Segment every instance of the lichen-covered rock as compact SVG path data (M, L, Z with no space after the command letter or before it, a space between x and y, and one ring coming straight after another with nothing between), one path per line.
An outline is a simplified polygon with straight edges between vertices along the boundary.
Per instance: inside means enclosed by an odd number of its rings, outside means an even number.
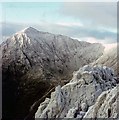
M81 118L81 119L85 116L86 118L86 115L93 118L102 116L99 114L97 114L97 111L102 108L102 112L99 113L103 114L103 107L101 107L101 103L102 104L108 100L108 101L110 105L112 102L109 102L111 99L114 101L114 100L113 95L114 97L116 93L114 93L116 81L115 76L114 78L113 70L105 66L91 66L87 65L82 68L81 68L76 72L73 75L73 77L71 81L67 84L62 87L58 86L56 88L55 92L52 93L51 96L50 102L49 102L44 110L38 115L39 117L36 116L39 112L39 108L37 112L36 112L35 118L44 118L46 115L47 113L47 118L71 118ZM114 87L112 99L110 96L112 92L109 95L108 94L110 90L111 89L113 89ZM93 111L93 116L91 113L92 109ZM102 115L105 117L106 117L106 115ZM96 105L94 104L99 103ZM39 105L42 106L42 105L43 104ZM115 84L112 83L114 83L115 81ZM86 112L89 111L88 113ZM105 99L106 97L106 101ZM95 109L94 107L95 105Z

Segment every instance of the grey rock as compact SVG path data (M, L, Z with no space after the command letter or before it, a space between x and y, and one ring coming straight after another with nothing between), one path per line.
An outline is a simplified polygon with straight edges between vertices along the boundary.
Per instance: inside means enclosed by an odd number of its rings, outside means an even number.
M83 116L87 118L91 116L94 118L96 117L98 111L103 103L104 101L106 102L107 100L109 104L112 104L114 100L115 101L114 97L116 93L116 92L114 93L115 90L112 90L113 86L114 87L112 83L114 78L111 76L111 72L107 71L109 70L108 67L102 67L104 66L98 68L98 66L94 67L92 66L88 66L88 72L86 68L87 68L87 66L85 67L84 65L84 68L80 68L78 71L73 74L73 77L71 81L62 87L58 86L53 94L55 95L51 95L50 101L46 108L46 110L43 110L41 114L40 114L38 118L42 118L43 113L46 113L47 110L50 110L48 116L46 117L51 118L51 116L57 116L57 118L65 118L65 115L68 119L68 117L73 118L73 116L76 116L80 118L83 118ZM104 80L102 79L103 75L101 74L103 70L105 70L104 75L108 74L110 81ZM80 72L81 76L80 79L77 79L77 74L79 74ZM94 108L95 104L96 104L98 103L97 108L96 106L94 111ZM96 81L94 82L89 82L88 79L91 79L91 81ZM85 80L83 80L85 77L86 82L82 82ZM111 87L107 86L107 84L111 85ZM99 112L102 114L103 114L104 111L102 109L103 112ZM95 75L97 76L93 77L94 73ZM102 115L98 115L97 117L99 117ZM114 91L110 93L111 90ZM37 114L39 110L35 113ZM103 117L106 117L104 114ZM92 111L93 109L93 113L91 113ZM113 97L111 97L112 94ZM37 116L34 117L37 118ZM106 98L107 95L108 97ZM51 111L52 110L53 108L53 111ZM96 72L97 74L95 74ZM85 75L86 74L88 75ZM96 80L97 79L99 80ZM110 90L107 90L108 89ZM105 109L106 111L106 108ZM90 112L87 112L88 111Z
M86 112L88 107L86 103L82 103L81 106L81 110L84 112Z

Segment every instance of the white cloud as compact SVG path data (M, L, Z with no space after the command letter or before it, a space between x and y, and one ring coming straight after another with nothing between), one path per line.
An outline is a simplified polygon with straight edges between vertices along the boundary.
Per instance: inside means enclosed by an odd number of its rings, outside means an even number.
M87 3L82 2L82 4L79 0L77 3L72 2L74 3L67 2L66 4L63 0L63 5L59 11L58 10L59 14L63 15L68 18L69 22L65 22L62 16L62 21L60 21L56 23L49 23L45 21L39 21L39 24L26 24L28 23L22 24L16 24L6 23L3 28L3 35L5 36L9 36L20 30L21 30L28 26L32 26L38 29L39 30L49 32L56 34L61 34L66 35L70 37L76 38L94 43L95 42L112 43L116 41L116 36L117 28L116 30L117 24L117 7L116 3L106 3L99 1L101 2L95 3L98 1L96 0L95 2ZM70 17L73 18L73 22L70 22ZM85 1L87 0L83 0ZM105 0L107 1L109 0Z
M100 43L104 45L105 45L109 44L108 45L112 44L116 44L116 42L111 42L109 41L114 41L112 38L111 40L108 38L102 39L98 39L94 37L82 37L84 38L79 38L82 42L82 40L90 43Z
M66 16L74 17L82 21L85 26L90 27L103 27L116 28L117 24L117 3L113 2L108 2L110 3L104 2L86 2L86 3L84 2L72 3L68 2L70 3L65 3L64 2L63 7L60 12Z
M99 41L95 38L91 37L87 37L85 38L81 38L85 41L91 43L99 43ZM102 42L100 41L100 43L104 43Z
M76 27L80 26L79 27L83 26L83 24L78 22L58 22L60 23L55 23L58 25L71 27L72 26L78 26Z

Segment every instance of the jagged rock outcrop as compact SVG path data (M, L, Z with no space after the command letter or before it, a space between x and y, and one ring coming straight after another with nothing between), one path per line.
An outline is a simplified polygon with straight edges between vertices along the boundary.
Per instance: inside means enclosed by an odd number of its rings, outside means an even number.
M95 114L91 117L94 118L102 116L99 114L105 114L106 110L106 106L108 103L110 104L114 102L115 103L111 105L113 106L115 105L114 109L115 109L116 105L115 99L117 99L116 96L116 92L114 86L115 88L117 83L117 79L114 75L114 71L112 69L105 66L92 66L86 65L78 70L78 71L73 73L73 77L71 81L67 84L62 87L61 86L57 86L54 93L53 91L51 94L51 98L50 99L48 98L41 104L37 111L35 115L35 118L80 118L82 119L83 117L88 118L88 116L91 116L91 110L94 110ZM117 112L114 110L115 112L114 113L112 116L115 116ZM105 100L105 105L101 105ZM102 111L100 112L98 111L99 107ZM109 101L106 103L107 99ZM89 106L93 106L93 108L91 107ZM107 115L103 115L104 117ZM111 116L107 116L110 117L112 117ZM115 90L115 94L114 92Z

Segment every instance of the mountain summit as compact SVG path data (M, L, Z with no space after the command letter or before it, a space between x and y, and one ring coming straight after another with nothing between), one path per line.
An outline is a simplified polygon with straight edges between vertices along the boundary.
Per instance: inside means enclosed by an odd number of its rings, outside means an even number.
M36 33L41 32L36 29L32 27L26 27L25 29L21 30L21 32L28 33Z
M34 28L30 27L29 27L15 34L11 37L7 39L7 41L2 44L3 50L3 65L7 67L12 64L9 62L14 62L18 64L19 64L19 66L23 65L27 66L28 69L35 66L39 66L41 68L42 65L42 68L48 66L47 69L53 69L57 72L59 71L64 73L64 75L67 71L67 66L68 68L68 74L70 70L72 72L74 71L72 70L77 70L79 67L92 62L99 58L103 53L104 47L100 44L93 44L85 42L80 42L69 37L61 35L55 35L47 32L43 32L39 31ZM8 59L11 58L11 60ZM19 70L22 71L22 69ZM50 63L50 67L49 65Z

